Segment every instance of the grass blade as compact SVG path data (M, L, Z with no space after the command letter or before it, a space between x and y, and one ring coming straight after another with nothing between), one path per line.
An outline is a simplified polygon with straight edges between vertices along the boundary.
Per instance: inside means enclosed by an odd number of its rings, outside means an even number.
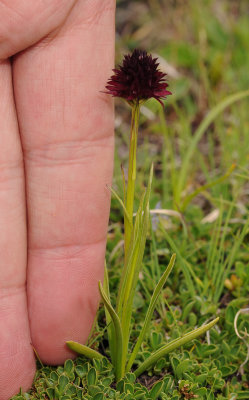
M137 369L134 373L137 377L157 362L157 360L163 357L170 352L185 344L201 335L211 328L218 322L219 318L215 319L209 323L198 328L184 335L184 336L174 340L169 343L158 350L145 360Z
M169 263L164 273L158 283L155 289L150 302L149 307L147 311L143 327L140 333L137 341L132 353L130 357L126 368L126 372L128 372L131 368L141 345L150 323L159 295L162 289L165 284L168 277L174 265L175 260L176 256L177 255L173 254Z
M108 186L107 186L108 188L116 199L117 199L121 206L124 212L125 217L130 227L132 228L132 222L129 216L126 208L123 201L122 200L115 190L112 187Z
M236 166L235 164L232 164L230 168L228 169L224 175L211 182L201 186L185 197L182 204L180 208L182 213L184 212L189 204L192 200L194 198L199 194L208 189L216 185L221 183L229 177L234 170Z
M214 295L214 301L218 303L224 287L224 283L230 272L232 267L238 251L247 233L249 225L249 219L241 231L238 231L236 236L235 237L234 243L231 249L223 267L224 268L220 268L220 273L217 278L216 287L216 291Z
M116 364L114 365L116 377L117 381L118 380L122 378L124 374L123 361L123 350L122 352L123 344L123 337L120 320L118 316L112 306L106 294L103 289L101 282L99 280L99 289L102 300L110 315L114 328L115 336L114 334L113 340L115 340L115 347L117 350L116 357L115 355L115 360Z
M210 292L209 296L210 300L217 304L218 303L217 292L219 285L220 280L225 269L225 241L227 236L229 223L232 213L234 206L232 203L228 210L220 240L219 240L216 258L214 263L214 267L212 273L212 278L211 283L213 290L211 291Z
M223 217L223 204L222 202L219 210L219 214L218 218L215 223L208 251L206 266L207 272L208 272L206 278L208 279L208 283L203 292L203 295L206 295L206 291L208 290L210 282L211 277L215 276L214 275L215 269L215 261L217 257L218 251L219 235L221 230Z
M198 143L207 129L217 116L221 113L229 106L235 102L240 100L248 96L249 96L249 90L241 91L227 97L221 102L214 107L207 115L203 120L197 129L189 146L185 156L183 160L179 177L177 184L177 193L175 201L178 205L180 202L180 196L185 184L187 176L189 172L190 163Z
M116 365L116 357L117 351L116 346L116 342L114 338L115 334L114 328L111 316L106 306L104 304L105 312L107 329L109 346L110 350L111 358L113 365ZM103 285L104 291L108 297L109 303L110 301L109 283L108 272L107 267L105 262L104 277L104 281Z
M178 258L181 262L181 266L187 286L193 298L196 294L195 289L192 279L193 278L194 279L196 283L198 288L203 286L203 284L197 276L195 275L191 265L183 258L180 251L168 233L165 229L162 223L160 223L160 227L163 232L168 243L172 249L176 254Z

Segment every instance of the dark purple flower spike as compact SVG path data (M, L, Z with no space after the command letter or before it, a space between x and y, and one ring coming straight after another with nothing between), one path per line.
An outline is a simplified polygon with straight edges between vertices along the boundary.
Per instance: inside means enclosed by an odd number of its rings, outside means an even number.
M107 93L115 97L120 97L128 101L132 105L135 103L140 103L150 98L154 98L163 105L161 99L167 98L165 97L172 94L167 89L168 85L165 79L166 74L158 70L159 63L157 63L157 58L152 58L152 56L145 51L135 49L132 54L125 55L123 61L122 65L115 69L113 69L114 75L111 76L106 85Z

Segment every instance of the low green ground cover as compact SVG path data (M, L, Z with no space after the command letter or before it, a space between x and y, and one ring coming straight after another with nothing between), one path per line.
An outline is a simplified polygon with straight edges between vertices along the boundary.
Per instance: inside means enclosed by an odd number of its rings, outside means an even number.
M158 55L162 66L168 74L168 79L173 95L167 99L164 112L155 101L150 101L142 108L138 158L138 177L135 202L137 207L143 189L147 182L151 161L155 168L150 204L152 210L150 231L134 303L134 326L130 339L135 341L142 328L146 311L154 289L169 262L172 253L176 253L176 264L159 299L151 326L138 357L138 365L163 345L218 316L220 322L205 335L160 359L152 368L137 379L132 372L115 384L113 368L109 361L104 309L100 308L96 326L88 344L106 356L101 360L89 361L81 356L56 368L38 365L37 375L31 393L21 393L13 399L156 399L222 399L226 400L249 399L249 364L247 360L249 349L249 264L249 209L248 205L249 181L249 120L248 116L249 96L249 46L248 1L208 1L170 2L165 0L121 1L117 5L117 58L136 47L141 47ZM123 230L122 211L117 199L112 199L106 259L110 277L111 298L114 305L123 259ZM127 165L129 119L128 110L121 102L117 102L117 127L114 186L117 193L122 193L122 176L119 164Z

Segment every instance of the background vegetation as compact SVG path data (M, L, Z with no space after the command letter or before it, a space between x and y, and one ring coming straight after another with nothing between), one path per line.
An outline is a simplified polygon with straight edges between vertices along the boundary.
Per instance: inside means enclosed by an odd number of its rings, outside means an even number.
M138 155L138 181L136 193L137 204L148 178L150 163L154 162L155 172L151 200L151 210L160 210L152 215L150 236L147 242L143 271L135 299L134 313L137 323L132 336L136 337L141 328L150 297L173 252L177 254L176 265L161 296L150 332L140 354L141 360L170 340L219 315L221 321L207 335L160 360L153 369L136 381L133 374L128 374L117 386L113 384L113 369L107 360L90 362L80 357L74 362L68 360L63 367L54 368L40 367L31 394L19 394L15 399L140 399L249 399L249 367L247 362L249 343L249 315L246 311L249 301L249 209L248 205L249 183L249 119L248 115L249 63L249 0L140 0L135 1L119 0L117 4L117 19L116 48L117 62L121 61L123 55L137 47L145 49L158 57L162 68L168 75L169 88L174 94L166 99L164 111L156 101L147 102L142 109ZM111 274L110 282L112 298L115 303L117 283L123 262L122 211L118 202L113 198L110 218L106 261ZM130 111L122 101L116 101L116 143L114 188L122 194L122 180L120 164L127 166ZM104 313L100 308L98 323L89 343L108 357ZM229 105L225 107L224 99L233 94Z

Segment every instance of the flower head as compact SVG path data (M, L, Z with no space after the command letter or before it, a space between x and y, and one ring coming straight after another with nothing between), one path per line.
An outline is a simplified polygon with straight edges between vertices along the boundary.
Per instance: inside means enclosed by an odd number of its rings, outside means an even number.
M165 80L166 74L158 70L159 63L157 63L157 58L152 58L152 56L145 51L135 49L132 54L125 55L123 61L122 65L115 69L113 69L114 75L111 76L106 85L107 93L115 97L119 97L123 98L132 104L146 100L150 98L154 98L160 102L163 105L161 100L172 93L165 89L169 86Z

